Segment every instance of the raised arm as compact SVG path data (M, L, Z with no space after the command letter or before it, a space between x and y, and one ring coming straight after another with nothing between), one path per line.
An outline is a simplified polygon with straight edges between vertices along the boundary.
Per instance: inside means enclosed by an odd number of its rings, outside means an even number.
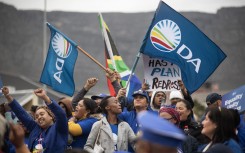
M192 98L187 89L186 89L182 80L178 80L178 84L184 97L184 99L190 102L192 109L194 106L194 102Z
M116 94L116 95L113 96L116 96L118 94L119 90L123 87L120 85L120 76L118 72L110 70L108 67L105 72L106 74L106 76L110 81L113 87Z
M7 87L3 87L2 89L2 93L3 93L8 102L8 104L12 110L18 118L30 132L36 127L34 126L38 126L36 122L33 119L19 103L10 95L9 90Z
M68 127L67 122L68 122L67 120L65 111L58 105L58 103L50 99L47 95L45 90L38 88L40 89L36 89L34 92L36 95L37 96L45 101L46 104L49 108L54 114L55 116L55 120L56 120L55 122L57 131L58 131L65 134L66 132L68 135Z
M129 100L126 96L126 89L125 88L121 88L118 93L116 97L120 103L122 108L123 112L127 111L128 103Z
M74 110L80 100L82 100L86 94L90 89L91 88L96 85L96 84L98 81L98 79L96 78L89 78L86 82L83 88L79 91L77 95L76 94L72 100L72 106Z

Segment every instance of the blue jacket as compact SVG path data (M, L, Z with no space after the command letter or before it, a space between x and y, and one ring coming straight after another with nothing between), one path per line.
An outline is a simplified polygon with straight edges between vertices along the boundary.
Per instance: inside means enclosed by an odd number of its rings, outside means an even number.
M125 111L118 115L118 118L128 123L136 135L136 132L137 134L139 128L136 117L137 117L137 114L135 110L131 110L133 111Z
M228 147L230 148L233 153L243 153L241 148L237 142L233 139L228 139L230 140L225 141L223 144ZM198 152L202 152L203 150L208 144L204 145L203 145L199 147ZM206 151L207 152L208 152L210 148Z
M237 142L233 139L229 139L229 140L224 142L224 146L225 145L231 149L234 153L243 153L242 149L241 148Z
M45 144L45 149L44 153L52 153L56 152L59 153L63 153L65 150L67 146L68 134L68 123L65 112L62 109L56 102L52 100L52 103L48 105L49 109L53 112L55 116L56 122L48 128L45 132L44 142ZM29 140L28 143L28 147L29 149L33 149L33 144L35 140L35 139L39 137L40 133L44 132L44 128L43 130L35 121L20 105L16 100L13 100L9 105L13 111L19 119L30 132Z

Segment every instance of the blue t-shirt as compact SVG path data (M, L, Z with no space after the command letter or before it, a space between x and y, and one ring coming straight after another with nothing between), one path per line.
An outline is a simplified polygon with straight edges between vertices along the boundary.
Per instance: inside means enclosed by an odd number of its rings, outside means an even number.
M113 140L115 148L114 150L117 151L117 146L118 132L118 124L110 124L110 125L112 132L113 136Z
M79 124L82 130L82 134L78 136L73 136L73 142L67 147L77 148L81 148L83 149L89 135L92 127L95 122L98 121L96 118L90 117L82 120L77 121L77 124Z

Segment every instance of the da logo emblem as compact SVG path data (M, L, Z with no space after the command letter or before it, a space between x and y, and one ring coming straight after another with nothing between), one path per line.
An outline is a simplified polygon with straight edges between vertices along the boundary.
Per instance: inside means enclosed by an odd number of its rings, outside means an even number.
M62 58L67 58L70 54L72 50L72 47L70 43L61 35L57 33L56 33L52 40L52 46L57 55Z
M159 21L153 28L152 28L150 36L151 41L154 47L159 50L165 52L170 52L176 49L178 46L181 40L181 33L180 29L176 23L170 20L167 19Z

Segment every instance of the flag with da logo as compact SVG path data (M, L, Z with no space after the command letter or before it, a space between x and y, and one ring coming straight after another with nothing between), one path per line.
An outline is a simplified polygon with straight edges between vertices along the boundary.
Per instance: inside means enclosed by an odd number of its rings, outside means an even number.
M215 70L219 65L226 57L226 56L220 48L203 33L192 23L180 14L163 2L161 0L156 11L153 19L144 39L141 47L140 52L154 58L161 58L165 60L173 63L179 66L181 70L182 79L186 87L191 94L198 89L207 79Z
M115 70L120 74L121 78L122 86L124 87L126 86L126 82L128 79L131 72L130 70L123 60L119 53L113 40L111 36L110 31L101 14L99 14L99 18L100 26L102 32L103 38L104 36L105 49L106 63L106 67L108 67L113 70ZM127 96L131 97L130 96L134 93L133 92L140 89L141 87L141 83L137 76L133 75L134 76L130 79L129 84L127 91ZM115 92L112 86L110 81L108 79L108 84L107 82L110 92L110 94L114 96L115 94Z
M77 44L60 32L54 27L51 24L47 23L48 28L49 27L51 34L49 48L45 64L42 73L40 80L40 82L41 82L49 86L54 90L68 95L71 96L74 94L75 88L75 84L73 78L74 67L78 54L76 47L77 47Z

